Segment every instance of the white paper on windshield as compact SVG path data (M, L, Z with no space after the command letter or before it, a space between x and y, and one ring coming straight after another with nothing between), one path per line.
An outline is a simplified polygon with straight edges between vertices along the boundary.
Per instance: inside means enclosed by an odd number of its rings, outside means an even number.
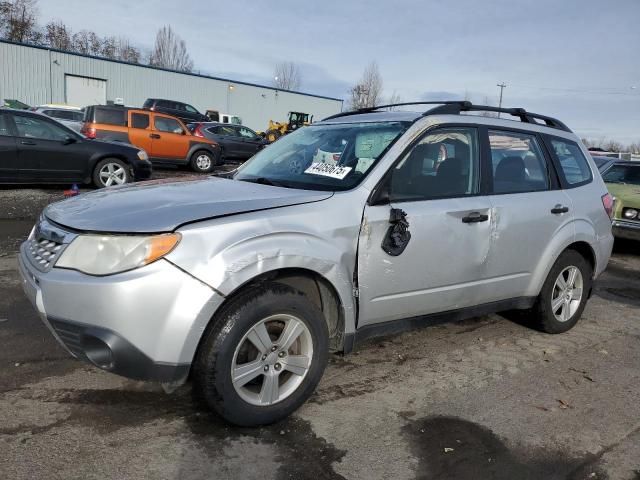
M306 169L304 173L325 176L342 180L352 169L352 167L348 167L336 165L325 163L314 162Z

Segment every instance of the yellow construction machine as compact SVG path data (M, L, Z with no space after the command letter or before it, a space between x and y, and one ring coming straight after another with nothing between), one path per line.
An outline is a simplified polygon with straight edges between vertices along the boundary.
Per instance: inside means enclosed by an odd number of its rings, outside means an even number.
M263 134L265 139L270 143L275 141L282 136L295 130L303 126L309 125L312 121L314 117L309 114L300 112L289 112L289 117L288 122L278 122L270 120L267 130Z

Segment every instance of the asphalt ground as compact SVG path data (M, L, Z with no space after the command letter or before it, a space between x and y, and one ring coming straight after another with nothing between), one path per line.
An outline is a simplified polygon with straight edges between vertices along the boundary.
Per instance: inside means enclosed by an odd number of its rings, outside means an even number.
M608 268L596 283L594 293L578 326L563 335L548 335L531 330L516 317L495 315L438 326L369 342L348 356L334 355L315 395L289 419L269 427L250 429L229 426L193 399L189 383L169 396L157 385L127 380L74 360L57 344L22 293L16 266L16 252L44 205L63 197L61 187L23 187L0 187L0 479L486 479L640 479L640 243L617 242ZM191 175L183 170L157 170L156 177Z

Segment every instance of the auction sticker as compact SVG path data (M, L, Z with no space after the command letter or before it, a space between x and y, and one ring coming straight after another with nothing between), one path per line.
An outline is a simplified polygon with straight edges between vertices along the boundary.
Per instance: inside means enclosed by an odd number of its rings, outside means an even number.
M351 167L347 167L325 163L316 162L318 163L313 163L306 169L304 173L325 176L342 180L352 169Z

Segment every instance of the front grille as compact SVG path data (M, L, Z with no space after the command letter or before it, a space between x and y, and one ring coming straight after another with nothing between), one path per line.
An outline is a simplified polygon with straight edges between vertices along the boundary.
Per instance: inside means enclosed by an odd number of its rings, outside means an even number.
M69 323L51 319L48 320L50 324L60 339L71 353L75 356L81 358L85 358L84 350L82 346L82 336L84 328L80 326Z
M37 269L42 272L46 272L51 269L64 250L68 245L77 235L50 222L42 216L29 239L25 242L24 247L25 252L31 264Z
M40 239L32 238L27 245L31 260L33 265L41 271L48 271L59 256L63 248L63 244L43 238Z

